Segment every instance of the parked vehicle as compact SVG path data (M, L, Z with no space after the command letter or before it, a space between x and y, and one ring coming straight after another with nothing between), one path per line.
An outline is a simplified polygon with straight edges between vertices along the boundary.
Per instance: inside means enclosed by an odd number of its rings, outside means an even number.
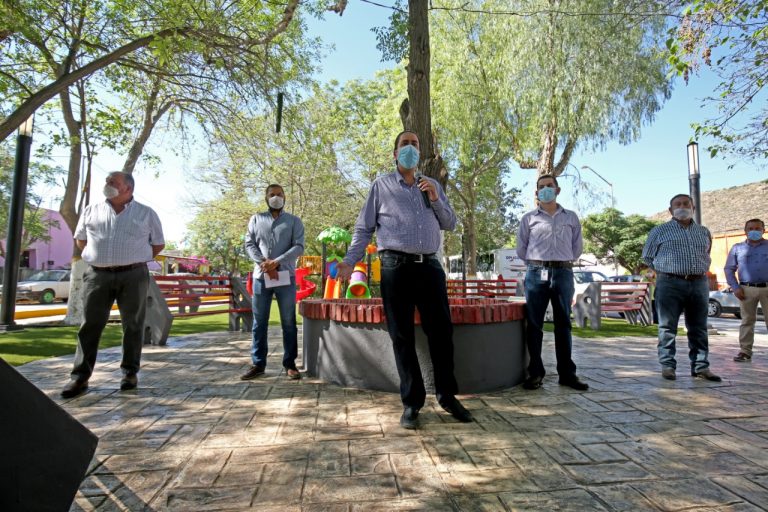
M587 284L593 282L598 282L605 281L609 280L604 274L598 271L578 270L574 270L573 272L575 284Z
M740 303L739 299L735 297L731 288L730 287L723 290L709 292L708 317L720 317L722 313L728 313L733 314L737 318L741 318L740 307ZM758 314L763 314L762 308L758 305Z
M617 276L611 276L607 278L608 281L617 282L644 282L644 276L640 275L619 275L621 276L615 275Z
M45 270L35 273L26 280L18 283L17 287L16 296L16 301L34 301L43 304L50 304L59 298L65 302L69 299L70 279L70 270L61 269L63 270Z

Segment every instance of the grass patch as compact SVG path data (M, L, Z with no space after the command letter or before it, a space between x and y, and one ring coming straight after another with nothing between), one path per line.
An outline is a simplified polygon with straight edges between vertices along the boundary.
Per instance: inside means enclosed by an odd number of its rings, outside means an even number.
M574 325L572 331L573 336L590 339L595 338L618 337L627 336L657 338L658 334L658 326L654 325L649 326L635 325L628 324L627 320L611 318L601 318L601 326L599 330L594 330L588 327L581 328ZM551 323L544 323L544 331L549 332L553 332L555 326Z
M79 327L75 326L25 326L25 330L0 334L0 357L13 366L18 366L35 360L72 354L76 351L76 338ZM180 318L175 318L169 336L181 336L207 332L226 331L228 327L228 314L222 314ZM110 323L104 330L100 343L100 349L121 345L122 335L122 330L119 323ZM273 304L270 313L269 325L280 325L279 316L277 305ZM297 314L297 322L301 323L302 317Z

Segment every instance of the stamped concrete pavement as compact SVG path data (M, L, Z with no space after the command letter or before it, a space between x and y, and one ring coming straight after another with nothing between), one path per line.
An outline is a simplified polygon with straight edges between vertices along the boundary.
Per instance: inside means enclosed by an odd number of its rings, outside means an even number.
M549 374L542 389L528 392L519 388L462 398L477 420L469 424L457 423L428 398L419 431L405 431L397 425L402 406L395 394L340 388L315 379L289 380L280 367L280 353L271 353L266 377L245 383L238 377L248 366L248 334L211 333L171 339L166 347L145 347L138 391L119 392L119 348L102 350L88 393L66 402L57 395L67 378L72 357L41 360L18 368L34 383L100 437L99 446L71 510L199 510L378 511L643 510L754 511L768 508L768 360L766 336L760 336L751 364L731 362L738 344L732 334L711 337L711 367L725 378L721 384L695 380L688 376L685 345L681 346L677 382L661 380L655 357L655 340L635 338L574 340L574 352L579 372L592 388L586 393L557 386L551 337L545 339L544 355ZM278 329L269 331L274 349L280 345Z

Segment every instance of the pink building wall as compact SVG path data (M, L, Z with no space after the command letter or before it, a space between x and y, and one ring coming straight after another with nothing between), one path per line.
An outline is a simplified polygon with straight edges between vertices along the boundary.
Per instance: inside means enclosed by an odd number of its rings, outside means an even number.
M73 235L62 216L58 211L43 209L45 220L50 219L58 221L59 227L52 226L49 232L51 236L50 242L37 241L28 248L29 254L28 268L33 269L44 269L69 268L71 264L71 260L73 251ZM4 266L4 258L0 257L0 266ZM5 246L5 239L2 244Z

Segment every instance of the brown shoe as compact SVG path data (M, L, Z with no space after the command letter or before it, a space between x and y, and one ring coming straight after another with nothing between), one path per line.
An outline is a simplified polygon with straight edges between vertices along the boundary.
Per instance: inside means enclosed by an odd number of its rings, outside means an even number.
M676 380L676 376L675 369L670 367L665 367L664 369L663 367L661 374L664 379L669 380Z
M127 374L121 379L120 387L121 391L133 390L137 387L138 383L138 379L136 374Z
M752 357L746 353L740 352L739 351L738 355L733 358L733 361L738 362L750 362Z
M73 379L63 389L60 394L61 397L66 399L71 398L78 396L83 393L88 389L88 380L83 380Z
M301 375L297 368L286 368L286 373L289 379L292 380L299 380L301 379Z
M707 368L699 372L693 374L694 377L703 379L715 382L721 382L723 378L713 373Z
M255 366L251 366L247 372L240 377L241 380L251 380L262 375L264 375L265 371L265 367Z

